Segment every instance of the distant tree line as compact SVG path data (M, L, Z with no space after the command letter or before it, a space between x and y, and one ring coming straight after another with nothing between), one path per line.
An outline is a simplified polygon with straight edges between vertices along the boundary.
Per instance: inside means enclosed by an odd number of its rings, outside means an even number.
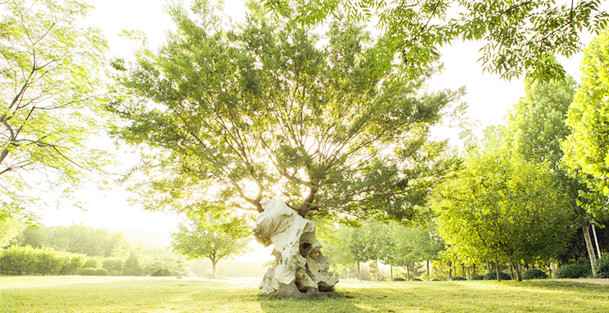
M18 275L59 275L134 276L164 276L185 275L187 271L184 260L175 256L168 249L153 249L133 246L126 241L122 234L78 225L67 227L46 227L41 225L27 227L14 237L9 244L0 252L1 268L1 274Z

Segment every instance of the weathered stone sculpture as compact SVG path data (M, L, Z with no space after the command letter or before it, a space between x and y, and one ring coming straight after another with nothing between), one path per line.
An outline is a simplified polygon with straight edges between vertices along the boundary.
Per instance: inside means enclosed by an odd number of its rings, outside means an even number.
M275 263L268 269L259 287L261 293L288 295L302 293L324 292L333 290L334 286L339 280L329 275L329 264L325 256L321 252L322 247L315 235L315 223L300 216L286 205L282 200L265 200L262 204L265 210L258 216L254 233L257 240L265 246L274 245L274 249L272 253L276 259Z

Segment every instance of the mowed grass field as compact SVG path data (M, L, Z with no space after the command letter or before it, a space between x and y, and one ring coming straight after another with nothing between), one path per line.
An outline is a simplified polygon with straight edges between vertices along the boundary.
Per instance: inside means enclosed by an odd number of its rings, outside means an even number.
M449 312L609 312L609 285L601 285L566 281L527 281L523 282L503 281L413 282L367 282L341 281L337 286L336 292L326 296L309 297L301 296L287 299L262 295L257 290L258 279L208 280L196 279L108 277L82 277L76 276L48 277L32 276L18 277L2 276L0 280L0 312L228 312Z

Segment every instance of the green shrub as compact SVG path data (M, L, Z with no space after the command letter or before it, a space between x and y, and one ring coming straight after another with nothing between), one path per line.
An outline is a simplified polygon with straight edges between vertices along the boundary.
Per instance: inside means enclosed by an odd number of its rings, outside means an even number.
M401 277L397 277L392 280L394 281L405 281L407 280Z
M474 275L473 277L472 275L472 280L484 280L484 277L486 276L482 275Z
M590 275L590 271L589 267L582 264L567 264L569 265L565 265L560 268L556 270L556 278L577 278L586 277Z
M440 278L431 278L430 282L431 281L444 281L444 279Z
M65 257L59 274L66 275L76 275L83 267L85 260L85 256L81 254L65 254L64 252Z
M88 257L83 266L85 268L101 268L101 262L99 259L91 257Z
M30 274L34 274L34 269L36 260L35 255L35 249L29 246L21 247L12 246L5 250L3 250L0 256L2 264L1 270L3 274L11 274L15 275Z
M110 272L109 270L109 276L120 276L120 272L115 270L111 270Z
M187 273L184 263L181 259L165 258L156 258L150 261L145 267L145 273L151 276L178 276L183 275Z
M107 269L110 273L114 271L121 272L123 263L123 260L119 258L106 258L102 260L102 268Z
M129 256L125 261L122 267L122 275L129 276L143 276L144 274L144 270L141 264L140 263L139 257L136 253L132 251Z
M533 268L524 272L522 278L527 280L534 279L544 279L548 278L548 275L543 271L539 269Z
M596 277L599 278L609 278L609 255L605 255L598 260L596 264Z
M466 278L458 276L456 276L450 279L453 281L463 281L467 280Z
M415 278L411 281L423 281L421 280L423 279Z
M95 276L107 276L109 275L109 271L108 270L103 268L98 268L100 269L95 269Z
M17 275L28 274L51 275L63 274L76 274L82 267L83 259L82 255L56 251L52 249L48 248L39 249L28 246L22 247L14 246L2 251L0 257L2 260L2 274L9 274Z
M64 259L55 251L51 249L46 248L44 249L40 249L35 252L35 264L34 271L36 274L49 275L58 275L61 269Z
M96 276L96 269L94 268L85 268L79 272L79 275L84 276Z
M496 271L492 271L494 272L490 272L484 275L484 280L497 280L497 275ZM509 274L502 272L500 272L500 276L502 280L511 280L511 276Z

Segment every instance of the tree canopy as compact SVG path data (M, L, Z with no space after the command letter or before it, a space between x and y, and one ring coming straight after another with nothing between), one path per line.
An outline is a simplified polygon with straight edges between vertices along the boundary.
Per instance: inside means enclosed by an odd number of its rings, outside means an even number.
M395 51L416 70L419 66L423 68L437 58L439 47L458 41L479 41L483 43L480 60L485 70L498 74L505 78L517 77L524 74L536 78L564 77L564 70L553 59L553 55L571 56L582 49L582 33L603 31L609 20L609 14L602 9L602 0L576 1L485 0L481 1L465 0L384 1L324 0L264 0L264 7L283 17L291 17L304 24L313 25L343 14L356 20L374 21L388 36L387 46Z
M353 215L375 215L381 218L412 219L427 197L431 187L452 165L452 159L443 156L445 144L428 140L429 127L440 120L443 112L461 93L456 91L427 92L424 85L425 77L434 70L430 67L414 79L407 75L408 65L402 62L378 63L378 56L387 52L383 43L387 38L373 39L358 25L345 21L334 21L327 32L316 34L291 20L271 21L256 6L252 7L245 23L227 30L222 28L221 21L210 6L196 2L191 12L177 6L170 10L177 27L159 51L142 50L134 67L130 68L120 60L115 63L123 88L109 109L128 121L117 133L129 142L150 147L146 165L141 167L154 180L142 188L151 208L172 207L179 210L192 210L214 201L229 206L261 210L260 199L281 197L302 216L339 216L332 213L349 213Z
M501 139L509 135L497 130L487 133L485 144L478 149L470 151L465 158L464 169L453 178L437 187L432 205L437 215L440 233L454 251L466 257L482 260L487 259L509 262L513 265L519 264L523 261L531 263L538 259L546 260L557 257L567 245L572 235L577 228L573 226L576 215L567 194L547 167L524 160L516 154L510 154L501 143Z
M608 73L609 63L609 32L605 31L600 37L593 40L585 51L582 67L583 74L582 81L574 100L568 111L568 118L566 122L572 132L564 143L565 158L567 163L571 168L588 176L583 178L591 188L598 190L605 195L609 195L609 186L607 178L609 173L609 128L607 124L609 117L609 77Z

